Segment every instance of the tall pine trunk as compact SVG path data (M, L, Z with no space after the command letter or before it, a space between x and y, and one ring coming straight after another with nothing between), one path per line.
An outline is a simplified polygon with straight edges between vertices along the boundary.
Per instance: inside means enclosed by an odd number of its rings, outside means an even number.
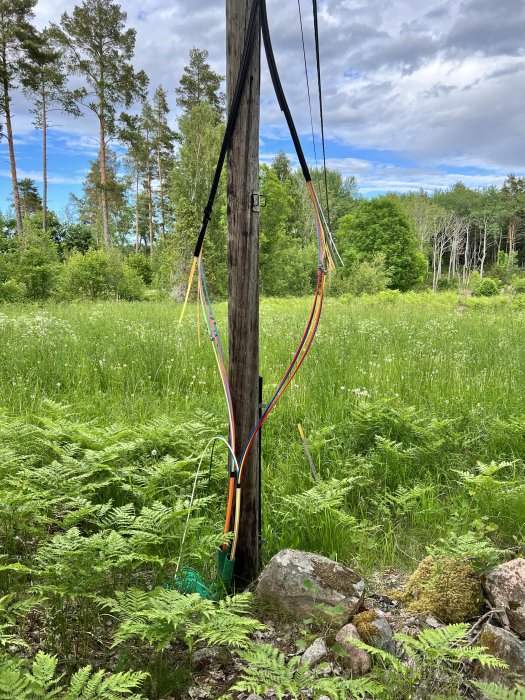
M136 238L135 249L137 253L139 250L139 172L137 167L136 174L136 180L135 203L135 222Z
M2 50L3 78L3 92L5 111L5 117L10 164L13 198L17 232L20 239L23 239L23 228L18 184L16 166L10 107L9 84L7 70L7 59L5 45Z
M153 256L153 243L154 239L153 232L153 213L152 200L151 173L151 169L148 164L147 180L148 198L148 209L149 231L149 237L150 257Z
M165 206L164 197L163 176L161 155L159 146L157 150L157 154L158 170L160 189L160 197L161 219L161 224L162 240L165 241Z
M47 193L48 189L47 174L47 111L45 86L43 83L41 96L42 98L42 110L43 154L43 198L42 202L43 224L43 228L44 234L47 230Z
M107 250L111 245L109 229L109 214L108 209L107 186L106 155L104 119L103 112L103 103L100 104L99 119L99 127L100 149L99 153L100 167L100 181L101 189L102 211L102 217L104 244Z

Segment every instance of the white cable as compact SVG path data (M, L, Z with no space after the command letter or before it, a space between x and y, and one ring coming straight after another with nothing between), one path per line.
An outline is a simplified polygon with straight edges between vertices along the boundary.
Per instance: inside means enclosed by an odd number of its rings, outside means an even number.
M238 474L239 472L239 467L237 459L231 447L226 439L222 436L215 436L208 442L201 455L193 484L189 507L180 548L180 552L176 567L175 574L178 572L182 556L184 544L189 523L189 521L196 491L197 483L203 461L206 454L209 448L214 442L219 441L223 442L227 447L229 452L232 457Z

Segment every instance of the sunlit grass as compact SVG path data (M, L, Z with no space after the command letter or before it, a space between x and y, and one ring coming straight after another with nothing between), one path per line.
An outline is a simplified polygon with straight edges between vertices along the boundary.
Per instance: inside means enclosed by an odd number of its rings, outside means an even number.
M263 429L265 555L284 545L307 547L367 566L408 562L424 553L424 547L452 527L464 531L482 517L494 524L507 544L524 529L525 498L517 494L511 505L473 493L458 481L458 469L475 469L476 461L512 460L507 479L523 477L525 394L525 313L511 303L459 304L455 295L385 295L371 299L327 301L316 341L298 376ZM200 345L197 340L195 308L191 309L180 326L178 304L149 302L1 308L0 313L0 407L14 415L39 416L47 399L68 405L80 420L137 425L160 416L190 416L201 408L223 421L226 435L226 413L208 337L201 322ZM292 356L308 314L308 300L264 300L261 307L261 368L268 397ZM301 421L323 480L352 478L354 483L337 508L356 520L336 520L332 508L322 508L310 519L300 518L287 506L286 497L307 492L313 484L295 427ZM226 305L220 304L216 310L226 348Z

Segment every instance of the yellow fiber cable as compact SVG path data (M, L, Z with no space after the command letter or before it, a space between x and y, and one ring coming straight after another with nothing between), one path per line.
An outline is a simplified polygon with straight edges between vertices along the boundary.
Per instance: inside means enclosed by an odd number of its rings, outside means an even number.
M234 560L238 541L240 520L241 504L241 488L237 488L236 490L235 517L235 521L233 543L230 556L230 559Z
M194 275L198 259L197 257L194 257L190 272L187 290L180 317L179 324L183 323L182 322L185 311L189 297L193 280Z

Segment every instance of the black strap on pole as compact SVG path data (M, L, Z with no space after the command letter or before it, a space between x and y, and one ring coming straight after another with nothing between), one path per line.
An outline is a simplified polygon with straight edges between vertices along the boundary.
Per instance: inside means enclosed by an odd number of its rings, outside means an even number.
M253 50L260 0L254 0L251 11L246 39L234 93L228 116L226 128L214 176L200 231L194 252L194 257L199 258L202 247L208 223L211 217L213 205L219 184L226 155L230 146L239 110L240 103Z
M279 105L284 114L300 165L306 182L311 181L311 176L291 113L284 92L276 64L270 36L265 0L254 0L250 16L246 40L241 61L241 65L229 113L225 132L207 204L204 211L203 219L194 252L194 258L199 257L210 218L226 155L230 145L238 114L240 101L244 87L254 44L257 15L259 11L265 52L272 81Z
M274 88L280 107L284 114L296 152L304 177L307 182L311 181L310 173L291 113L286 99L277 68L270 35L265 0L260 0L261 4L261 25L266 56L271 77Z

